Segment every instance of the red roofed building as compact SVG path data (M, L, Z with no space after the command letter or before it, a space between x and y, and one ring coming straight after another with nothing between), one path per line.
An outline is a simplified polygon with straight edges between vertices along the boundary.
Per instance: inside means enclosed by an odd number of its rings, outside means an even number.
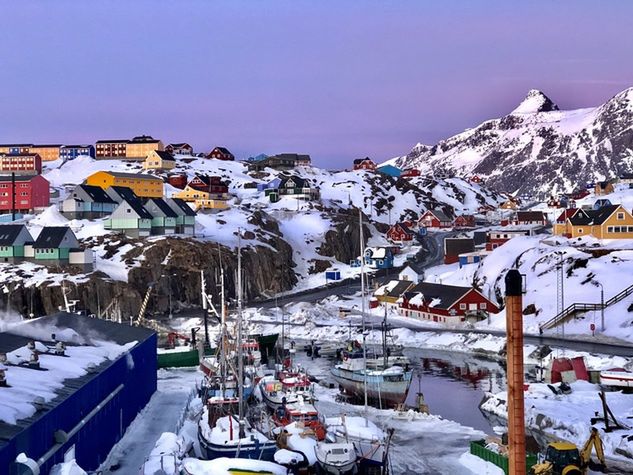
M415 234L406 224L402 223L396 223L389 229L387 233L387 237L390 241L394 242L408 242L412 241Z
M453 226L453 220L446 215L443 211L439 210L428 210L418 219L418 225L423 226L427 228L448 228Z
M475 225L475 217L472 215L461 215L456 217L453 223L454 228L455 227L474 227Z
M50 183L41 175L33 175L29 176L25 175L15 176L15 189L14 189L12 176L8 175L0 176L0 211L10 211L14 209L18 212L27 213L50 205Z
M418 169L412 168L407 169L403 170L400 176L403 178L408 178L421 176L421 171Z
M359 159L355 159L353 163L353 169L356 170L362 170L375 171L377 167L375 163L368 157L367 157Z
M571 237L572 233L572 228L571 223L567 220L574 216L580 210L576 208L567 208L557 217L553 226L553 235L561 235L567 237Z

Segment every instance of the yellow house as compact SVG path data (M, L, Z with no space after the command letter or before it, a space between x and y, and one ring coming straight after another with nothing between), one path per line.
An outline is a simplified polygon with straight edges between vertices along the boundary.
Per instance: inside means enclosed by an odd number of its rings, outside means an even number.
M214 193L198 190L188 185L184 189L173 194L171 198L177 198L187 202L193 202L196 210L201 209L217 209L221 210L226 209L229 207L226 199L217 199L226 197L228 199L228 194L222 194Z
M126 158L131 159L139 159L137 160L145 159L150 152L155 151L164 151L164 146L162 142L150 136L143 135L135 137L127 143L126 152Z
M518 205L516 201L512 199L509 199L503 203L498 207L501 209L509 210L513 210L517 209Z
M154 150L148 153L143 164L143 169L170 170L176 167L176 163L174 157L170 153L158 150Z
M598 182L595 184L594 193L596 196L600 196L612 193L614 192L614 186L612 181L610 180L606 180L608 181Z
M633 215L620 205L616 204L601 207L597 210L580 210L574 215L568 219L571 229L571 238L589 235L599 239L633 239Z
M151 175L103 171L98 171L86 178L85 183L89 185L97 186L105 190L112 186L117 186L126 187L132 189L137 196L143 198L163 198L163 182L161 179Z
M34 154L35 153L39 154L43 162L44 161L53 161L59 159L60 155L61 144L56 144L54 145L35 145L30 148L30 153Z
M553 225L553 235L560 235L568 237L571 237L572 233L572 225L569 220L573 216L581 210L574 208L568 208L563 211L556 219Z

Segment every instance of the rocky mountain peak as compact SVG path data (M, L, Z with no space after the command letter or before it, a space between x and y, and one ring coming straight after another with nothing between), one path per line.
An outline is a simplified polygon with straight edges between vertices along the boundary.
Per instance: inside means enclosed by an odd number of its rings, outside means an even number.
M541 91L536 89L531 89L523 100L510 114L532 114L542 112L558 111L559 107L548 97Z

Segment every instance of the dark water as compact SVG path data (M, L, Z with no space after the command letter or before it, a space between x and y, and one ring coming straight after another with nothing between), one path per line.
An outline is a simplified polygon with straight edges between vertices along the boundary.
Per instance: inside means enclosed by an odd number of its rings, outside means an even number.
M407 349L403 352L410 358L414 371L414 375L407 401L411 406L416 404L416 394L421 390L431 413L483 431L492 435L492 428L490 423L479 410L479 405L486 391L500 391L505 389L506 382L505 371L497 362L480 359L467 355L442 351Z

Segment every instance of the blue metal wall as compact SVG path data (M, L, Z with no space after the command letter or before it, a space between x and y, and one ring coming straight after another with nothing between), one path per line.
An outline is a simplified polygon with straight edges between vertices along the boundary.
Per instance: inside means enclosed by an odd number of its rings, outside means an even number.
M157 357L156 350L157 340L155 334L118 359L110 366L79 388L74 393L11 440L9 444L0 450L0 473L20 473L13 462L19 453L24 452L29 457L36 460L54 445L53 435L56 430L70 431L86 415L121 384L125 387L103 408L42 467L42 473L48 473L54 464L62 462L64 454L74 443L76 459L80 466L86 470L94 470L103 462L114 444L120 439L128 426L149 400L157 388Z

